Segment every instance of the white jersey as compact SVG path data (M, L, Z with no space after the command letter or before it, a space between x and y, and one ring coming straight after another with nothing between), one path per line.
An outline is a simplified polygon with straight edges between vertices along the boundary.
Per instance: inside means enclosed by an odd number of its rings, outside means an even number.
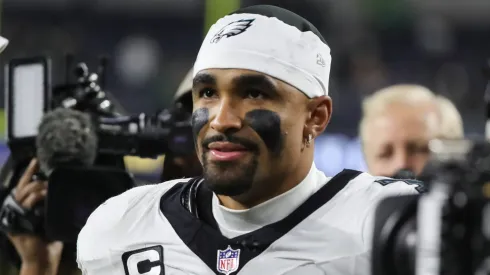
M407 182L378 177L352 170L345 170L332 178L285 218L253 231L233 238L228 238L222 235L213 217L211 204L213 193L199 180L176 180L154 185L137 187L107 201L94 211L79 235L77 246L77 261L84 275L139 275L173 275L188 274L211 275L215 274L258 275L300 274L357 275L370 274L370 252L375 208L381 199L388 196L415 194L420 186L411 181Z

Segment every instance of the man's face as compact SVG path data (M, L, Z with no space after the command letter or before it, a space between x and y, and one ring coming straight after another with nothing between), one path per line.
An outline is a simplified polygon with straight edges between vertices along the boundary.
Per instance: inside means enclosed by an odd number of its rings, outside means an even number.
M269 76L254 71L233 69L208 69L198 73L194 79L193 94L194 111L192 120L197 153L203 166L205 181L215 193L230 196L237 196L247 192L264 188L275 183L295 169L303 149L305 122L308 116L308 98L292 86Z
M421 173L429 157L428 143L432 139L437 137L438 128L437 121L437 116L433 106L415 106L403 104L393 104L368 121L367 122L363 146L367 165L371 174L378 176L392 176L402 169L408 169L412 171L417 175Z

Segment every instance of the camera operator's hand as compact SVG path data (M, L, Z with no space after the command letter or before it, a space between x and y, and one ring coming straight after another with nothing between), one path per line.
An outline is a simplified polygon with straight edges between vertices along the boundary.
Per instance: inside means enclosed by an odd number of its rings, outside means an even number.
M22 265L20 275L52 275L57 274L57 272L63 248L63 243L58 241L52 242L48 242L39 236L27 234L7 234L10 240L19 254L22 260ZM31 181L33 175L37 172L38 168L37 160L33 159L21 178L15 190L15 199L24 209L30 209L39 202L43 200L47 193L47 182L39 181Z

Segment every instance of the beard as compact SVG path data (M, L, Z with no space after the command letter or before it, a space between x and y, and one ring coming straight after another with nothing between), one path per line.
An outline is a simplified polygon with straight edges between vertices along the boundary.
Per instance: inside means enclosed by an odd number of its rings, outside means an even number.
M256 155L252 156L252 159L245 163L230 162L226 162L209 163L204 154L203 156L203 174L205 182L209 188L217 195L232 196L236 196L244 194L252 188L255 175L258 167L258 163Z

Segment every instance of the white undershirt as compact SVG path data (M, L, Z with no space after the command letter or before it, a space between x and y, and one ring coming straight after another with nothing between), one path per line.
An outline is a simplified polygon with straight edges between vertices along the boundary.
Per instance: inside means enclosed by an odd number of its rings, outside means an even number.
M243 210L235 210L227 208L221 205L217 196L214 193L212 201L212 211L218 225L222 234L228 238L233 238L237 236L242 235L283 219L291 213L305 201L329 180L323 172L319 171L313 163L311 168L305 179L292 189L278 196L249 209Z

